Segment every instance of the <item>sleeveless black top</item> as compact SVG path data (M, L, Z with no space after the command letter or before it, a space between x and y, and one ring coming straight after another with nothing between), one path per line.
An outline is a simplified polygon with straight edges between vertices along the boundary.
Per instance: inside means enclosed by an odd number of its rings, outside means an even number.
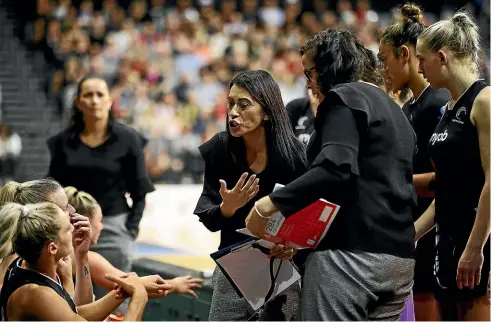
M408 118L417 136L417 148L413 162L413 173L418 174L434 172L433 166L431 162L428 150L428 143L432 135L442 116L444 109L444 105L452 98L447 89L439 89L431 88L429 85L420 95L417 99L406 103L402 109ZM426 210L433 200L433 198L422 197L418 196L418 202L416 210L413 214L413 219L416 221Z
M46 276L38 272L28 269L22 268L21 265L24 260L20 257L14 260L5 274L4 283L0 292L0 316L3 321L8 321L7 316L7 304L10 297L17 289L27 284L34 284L51 288L67 302L71 308L73 312L77 313L76 306L71 297L63 287L60 281L57 282Z
M466 91L456 103L452 110L446 109L429 142L429 151L435 167L436 178L435 207L436 213L435 220L438 225L439 233L452 237L456 244L465 247L474 223L479 200L485 179L481 161L477 128L471 122L470 117L473 104L476 97L487 85L483 80L478 80Z

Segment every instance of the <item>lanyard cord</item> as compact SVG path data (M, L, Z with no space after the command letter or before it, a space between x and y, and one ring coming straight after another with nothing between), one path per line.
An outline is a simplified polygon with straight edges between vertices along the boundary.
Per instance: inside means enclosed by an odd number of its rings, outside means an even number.
M280 262L276 271L276 273L274 273L274 263L275 259L274 257L270 259L270 273L271 285L269 290L265 298L265 303L269 300L273 293L275 289L276 283L283 261L284 260L280 260Z
M255 317L258 319L259 317L259 310L264 309L264 307L271 297L274 292L276 284L276 281L278 277L283 261L281 259L277 269L275 274L274 269L274 263L276 258L272 257L270 260L269 269L271 284L271 285L265 297L263 306L250 317L247 321L249 321ZM261 251L264 255L269 255L270 251L270 249L256 243L255 242L252 246L252 247Z

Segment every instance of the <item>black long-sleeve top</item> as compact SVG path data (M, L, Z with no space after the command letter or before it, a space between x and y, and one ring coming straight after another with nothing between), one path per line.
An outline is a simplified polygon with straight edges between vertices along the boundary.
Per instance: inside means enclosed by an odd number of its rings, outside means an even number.
M111 121L108 129L109 139L101 145L93 148L83 143L80 138L80 132L70 128L65 130L50 138L47 143L51 156L51 160L48 175L58 181L64 186L73 186L92 195L100 204L104 216L111 216L125 213L129 213L126 225L129 231L134 234L138 231L138 226L143 214L146 194L154 190L145 167L143 148L144 142L141 136L134 130L116 121ZM129 192L133 202L132 207L128 205L125 194Z
M320 198L339 204L341 208L329 230L317 249L335 249L358 250L377 253L384 253L404 257L414 257L414 230L412 214L416 199L412 179L412 162L415 149L415 135L410 124L398 105L382 90L373 85L359 82L339 85L333 88L319 106L315 122L315 132L310 141L307 150L309 165L309 171L288 185L270 195L272 201L286 217L291 215Z
M299 161L296 167L295 171L290 171L284 167L278 165L274 166L269 162L270 156L268 156L268 161L264 170L256 175L260 179L259 184L260 188L258 194L245 205L237 210L233 216L228 218L223 216L219 206L223 200L219 194L220 186L219 179L225 180L228 189L232 189L236 184L243 172L248 172L251 176L254 172L250 169L240 169L232 160L227 151L227 136L226 132L220 132L211 139L199 147L200 152L205 161L205 174L203 190L194 212L199 218L206 228L213 232L220 231L221 235L219 250L246 239L248 236L236 232L236 230L245 227L245 219L257 200L271 193L276 183L285 184L289 183L301 175L306 171L306 167Z

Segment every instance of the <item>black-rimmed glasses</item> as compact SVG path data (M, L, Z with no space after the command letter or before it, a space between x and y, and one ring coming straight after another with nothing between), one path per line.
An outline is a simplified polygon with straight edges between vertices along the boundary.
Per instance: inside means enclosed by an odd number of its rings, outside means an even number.
M315 66L309 69L304 69L304 74L308 81L310 82L311 80L312 73L315 69L316 68Z

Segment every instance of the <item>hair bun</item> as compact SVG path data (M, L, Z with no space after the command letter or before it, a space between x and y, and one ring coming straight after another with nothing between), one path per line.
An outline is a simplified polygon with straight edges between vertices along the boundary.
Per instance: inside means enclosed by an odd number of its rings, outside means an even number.
M451 17L450 21L455 25L463 28L470 29L468 28L478 30L478 28L474 21L468 13L464 11L461 11L456 13Z
M401 8L400 12L402 16L405 20L411 20L422 24L423 18L423 12L419 6L415 4L409 3L410 4L406 4Z

